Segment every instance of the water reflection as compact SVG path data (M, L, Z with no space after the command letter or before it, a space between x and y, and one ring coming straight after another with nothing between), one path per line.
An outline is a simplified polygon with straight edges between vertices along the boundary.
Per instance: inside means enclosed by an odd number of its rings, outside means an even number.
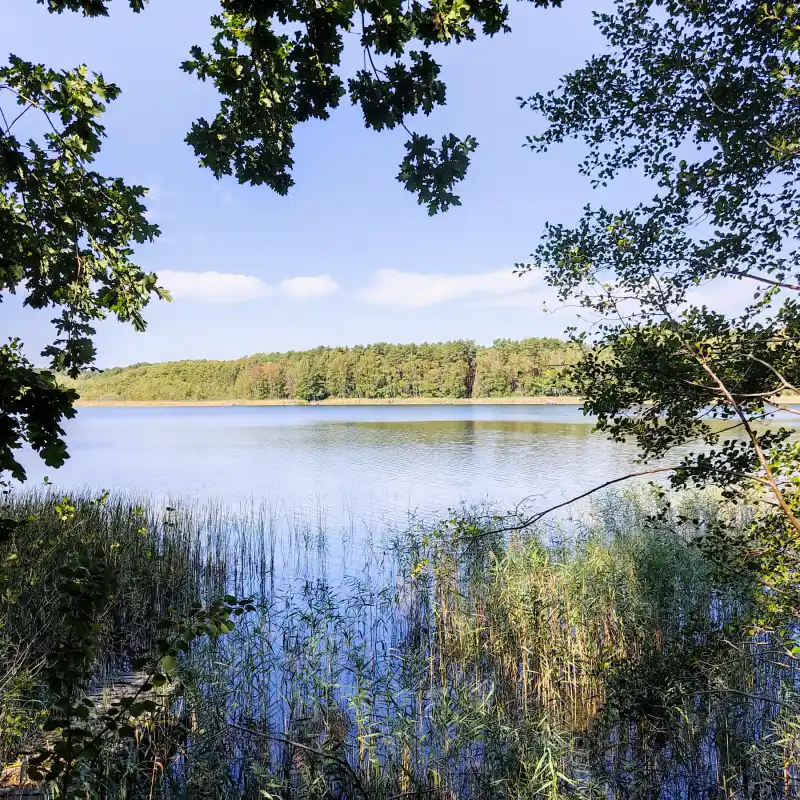
M410 510L432 515L464 502L496 501L501 507L513 506L528 497L538 506L563 500L602 482L637 469L635 445L612 443L594 432L577 406L359 406L353 407L141 408L83 408L67 429L72 458L60 471L47 470L38 459L27 458L31 480L46 476L67 489L80 486L145 491L157 498L180 495L201 499L224 498L232 502L249 498L296 505L324 505L334 522L346 517L405 517Z

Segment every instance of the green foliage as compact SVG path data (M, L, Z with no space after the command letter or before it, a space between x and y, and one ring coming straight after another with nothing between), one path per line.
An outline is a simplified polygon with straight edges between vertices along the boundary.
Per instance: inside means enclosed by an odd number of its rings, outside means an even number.
M326 386L324 373L315 360L303 359L298 362L295 375L294 390L294 398L306 401L318 401L326 398L329 394Z
M22 356L19 340L13 340L8 344L0 346L0 475L6 472L18 480L25 480L25 471L13 453L26 442L41 455L47 465L53 467L60 466L67 456L60 420L73 417L75 413L72 404L78 396L74 390L59 386L52 373L37 370Z
M431 137L414 134L406 145L407 153L402 162L398 179L403 182L408 190L418 194L418 203L428 205L429 215L433 215L453 205L461 205L460 199L450 191L456 183L464 179L469 162L469 154L477 148L477 141L471 136L460 142L453 134L443 137L438 151L433 148L434 141Z
M609 49L562 79L558 90L523 101L546 119L546 129L528 142L538 152L568 138L581 139L589 151L580 168L598 187L630 169L640 171L655 184L654 198L623 211L589 206L576 226L550 225L531 265L541 267L562 298L576 300L594 314L594 327L576 338L587 347L572 376L588 412L598 416L598 427L615 439L634 438L646 458L663 457L679 446L673 485L723 485L730 498L755 502L761 507L746 543L718 526L715 551L754 570L776 593L776 608L800 608L800 597L790 588L799 571L800 511L797 450L788 430L761 430L756 423L784 408L780 395L798 393L799 382L800 186L797 157L798 64L797 5L728 0L689 3L672 0L616 0L613 11L595 16Z
M140 312L152 293L158 294L155 275L144 273L130 261L132 244L152 241L159 231L144 218L144 188L104 177L88 168L98 153L105 128L97 121L108 102L117 98L120 90L99 76L90 76L85 65L72 71L56 72L11 56L9 66L0 69L0 90L13 96L22 110L15 120L5 119L0 166L0 239L4 242L0 273L0 289L13 292L23 283L27 293L25 304L37 310L54 304L65 309L54 325L60 338L45 351L54 368L74 373L94 360L90 323L111 313L141 330L145 326ZM30 108L42 113L52 127L38 140L18 140L11 129ZM52 122L57 114L60 128Z
M185 620L165 618L158 626L165 632L152 652L143 658L134 659L133 665L142 675L132 694L113 701L108 709L102 709L85 693L99 644L94 634L99 628L98 621L109 601L108 589L113 586L113 579L98 572L99 559L85 556L74 559L74 564L60 572L63 583L58 588L68 600L60 609L67 633L54 643L49 662L41 674L53 707L42 729L55 736L29 758L27 775L31 780L59 786L62 796L76 799L94 797L103 777L95 775L102 750L112 741L117 749L120 742L138 738L136 722L159 711L159 703L149 695L156 691L163 692L169 687L173 696L180 691L180 684L172 685L180 653L188 653L197 640L209 636L212 642L235 629L234 617L255 609L248 600L237 600L230 596L213 601L207 608L197 604L191 608Z
M223 0L221 13L210 18L215 34L209 51L195 45L182 69L214 84L222 98L218 113L211 122L201 118L194 123L187 139L203 165L217 176L234 175L241 183L266 184L282 195L292 186L294 127L311 119L327 120L346 93L361 108L366 126L377 131L403 126L409 136L398 179L433 214L461 203L452 188L465 177L471 152L478 146L473 137L444 136L437 150L431 137L410 132L406 120L420 112L427 115L446 101L446 86L440 79L440 68L429 51L433 46L475 40L479 31L489 36L508 31L509 7L498 0L483 0L475 5L455 0L405 5L397 0L334 0L319 6L293 1L252 3L239 0ZM364 54L364 67L345 81L339 70L346 36L356 36ZM562 0L532 0L537 7L560 6Z
M236 400L297 399L312 401L328 398L470 398L570 394L564 367L578 359L579 352L574 346L556 339L533 338L520 341L498 340L490 347L479 347L468 341L413 345L378 344L351 348L318 348L313 351L258 355L236 361L190 361L134 366L84 374L76 380L64 382L87 400Z
M181 692L181 683L174 679L180 661L202 640L213 642L234 629L234 620L254 608L250 603L224 594L222 583L212 581L204 588L197 580L204 570L213 575L214 560L204 558L185 537L186 515L143 508L126 498L80 496L74 499L51 494L29 494L25 498L11 497L4 512L17 522L13 537L0 547L0 656L7 668L0 684L0 761L7 763L25 754L27 780L59 785L62 797L96 797L107 779L106 760L121 762L121 751L138 741L157 715L163 715ZM121 669L133 669L128 691L106 699L95 690L99 677ZM207 591L220 594L206 601Z
M112 0L35 0L42 5L46 5L50 12L62 13L66 10L78 12L79 11L86 17L108 16L108 5ZM127 0L131 9L136 12L142 11L148 0Z
M79 730L91 731L101 751L73 761L74 790L89 786L102 797L217 798L273 797L336 800L343 797L522 798L616 798L676 794L690 782L702 796L715 794L723 781L729 797L789 797L797 786L798 717L797 660L778 634L752 633L747 627L771 597L746 575L723 575L697 544L698 533L724 521L729 530L747 531L753 510L729 503L715 493L682 493L664 499L646 491L599 500L584 519L504 538L501 531L517 518L479 509L461 509L445 520L417 523L370 554L358 553L332 573L323 556L342 533L310 530L304 545L296 523L316 516L313 510L254 507L235 514L225 507L164 509L123 496L11 495L7 514L31 520L18 531L15 585L51 601L28 609L46 630L34 633L31 663L63 657L70 632L60 629L62 603L76 616L98 594L99 628L87 632L95 644L93 676L114 675L137 647L152 655L141 663L126 703L76 684L71 701L74 756L92 744ZM27 713L27 734L7 732L4 758L43 750L54 760L54 744L66 740L65 715L39 674L18 682L14 697L0 693L0 708ZM33 629L14 605L0 639L8 664L24 649L16 633ZM205 599L222 585L256 588L252 605ZM119 576L112 597L102 601L104 577L95 588L91 571L106 567ZM102 550L81 566L81 547Z
M132 262L133 245L151 241L160 231L146 220L142 200L146 189L103 176L90 168L99 151L105 130L98 120L108 103L118 97L119 89L83 66L67 71L57 72L11 55L7 66L0 66L0 99L11 98L13 111L0 110L0 292L25 292L24 305L32 309L57 308L61 312L53 321L57 339L42 352L53 369L75 375L94 362L93 323L112 315L142 331L145 325L141 312L152 295L167 297L157 286L155 275L145 273ZM34 371L21 352L19 340L13 340L0 353L0 382L3 388L0 470L24 479L24 471L12 453L27 439L51 466L58 466L67 455L59 423L70 415L74 393L56 385L49 373ZM30 113L38 115L45 126L43 134L20 139Z

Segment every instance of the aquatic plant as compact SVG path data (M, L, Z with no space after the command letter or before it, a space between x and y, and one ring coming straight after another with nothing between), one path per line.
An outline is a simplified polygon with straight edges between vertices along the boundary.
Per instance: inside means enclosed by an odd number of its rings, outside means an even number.
M665 515L655 494L639 492L600 499L577 519L504 535L505 518L485 509L462 509L440 523L417 521L363 547L357 527L328 531L321 512L249 504L240 509L182 504L160 507L129 497L73 497L67 523L59 494L43 492L11 496L6 512L32 521L18 529L9 553L20 566L9 584L31 593L31 603L5 605L1 646L21 664L12 689L1 688L3 716L0 744L6 764L42 735L36 664L48 658L50 575L43 565L93 543L119 572L119 588L99 618L102 649L91 671L99 686L159 640L154 621L222 595L253 596L253 609L225 637L195 642L175 663L182 691L139 723L133 745L110 741L94 761L107 797L458 798L665 797L792 798L799 791L800 707L797 694L798 659L787 633L797 620L786 620L783 637L752 628L767 598L748 574L727 574L698 544L698 537L721 515L746 527L746 513L707 493L687 495ZM31 643L36 659L21 658L14 646L23 630L40 630ZM330 545L341 533L346 560Z

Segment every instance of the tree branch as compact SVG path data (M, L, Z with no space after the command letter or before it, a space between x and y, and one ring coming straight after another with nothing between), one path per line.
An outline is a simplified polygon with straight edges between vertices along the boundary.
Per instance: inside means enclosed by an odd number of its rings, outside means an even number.
M649 469L631 473L609 480L567 500L552 506L525 519L521 520L519 524L483 532L469 537L470 540L482 538L486 536L524 530L551 513L581 500L607 487L634 478L678 470L679 466L669 466Z
M778 281L744 271L734 270L730 270L730 274L743 278L747 278L752 280L770 285L776 287L789 289L793 291L800 291L800 284L793 283L789 283Z

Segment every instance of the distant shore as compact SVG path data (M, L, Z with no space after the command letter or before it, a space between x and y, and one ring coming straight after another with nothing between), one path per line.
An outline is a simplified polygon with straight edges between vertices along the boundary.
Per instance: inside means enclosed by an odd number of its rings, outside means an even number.
M181 401L153 400L134 401L130 400L87 400L79 399L75 404L79 407L218 407L321 406L376 406L395 405L399 406L414 405L554 405L577 406L582 404L582 398L573 396L533 396L527 397L510 397L466 398L330 398L319 401L277 400L185 400ZM788 395L780 398L781 405L800 405L800 395Z
M309 405L332 406L405 405L581 405L582 398L567 396L534 396L530 397L469 398L380 398L372 399L350 398L329 398L325 400L308 402L292 400L193 400L177 401L155 400L136 401L114 400L80 400L75 404L80 407L228 407L251 406L304 406Z

